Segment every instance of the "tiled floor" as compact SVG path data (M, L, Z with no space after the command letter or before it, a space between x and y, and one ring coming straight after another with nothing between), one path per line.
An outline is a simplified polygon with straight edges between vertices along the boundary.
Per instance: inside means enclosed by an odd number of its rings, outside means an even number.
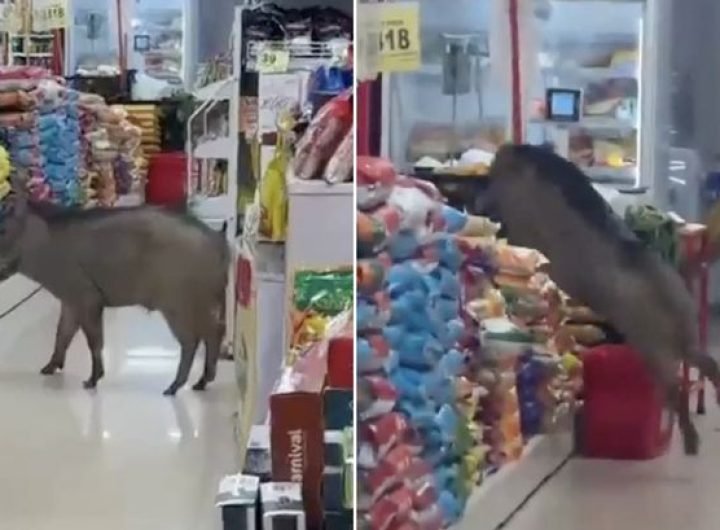
M106 316L106 376L95 393L89 393L80 387L89 370L89 355L83 339L78 336L69 353L66 373L48 379L38 373L52 349L58 305L42 292L0 323L0 530L217 530L221 523L212 502L220 475L236 470L232 417L237 405L232 363L221 362L218 381L204 394L194 394L189 386L174 399L162 397L162 391L173 379L177 364L177 346L162 320L137 309L111 312Z
M642 529L665 530L717 530L720 511L718 492L720 485L720 412L711 402L708 417L695 419L702 438L700 457L692 458L684 456L677 438L671 452L664 458L650 462L613 462L572 459L561 472L547 483L507 525L505 530L638 530Z

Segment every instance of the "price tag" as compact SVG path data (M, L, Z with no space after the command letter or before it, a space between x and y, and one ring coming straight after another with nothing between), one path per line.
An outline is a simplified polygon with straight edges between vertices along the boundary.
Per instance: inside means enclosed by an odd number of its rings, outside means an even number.
M378 4L381 8L379 44L379 71L384 72L400 72L418 70L421 64L420 19L420 11L419 2L403 2Z
M289 51L285 50L274 49L270 47L258 49L257 64L257 70L261 73L283 73L288 71L290 60L290 55Z
M32 30L38 32L44 32L56 29L63 29L67 27L67 0L33 0L32 17Z
M14 27L14 23L17 19L16 11L14 4L3 4L0 8L0 31L5 32L15 32L18 30Z

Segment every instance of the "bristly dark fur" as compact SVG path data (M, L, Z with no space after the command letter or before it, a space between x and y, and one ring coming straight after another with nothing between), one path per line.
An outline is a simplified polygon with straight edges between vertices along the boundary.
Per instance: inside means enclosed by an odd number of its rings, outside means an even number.
M177 376L165 393L172 396L187 381L198 344L203 341L206 347L205 370L194 388L201 391L214 380L224 332L224 302L231 254L224 237L185 212L152 206L90 209L64 208L48 204L27 203L27 208L16 208L4 234L0 234L0 246L3 250L2 263L35 281L60 300L62 306L52 358L41 372L49 376L64 368L66 353L71 340L80 329L85 334L91 353L91 373L84 385L93 389L104 375L102 316L106 308L138 306L162 313L182 348Z
M134 206L85 208L77 207L63 207L47 202L29 202L28 205L31 211L53 225L99 220L124 213L133 213L150 210L156 210L175 217L179 220L212 236L217 236L218 232L214 231L201 221L191 214L185 205L171 207L165 206L143 205Z
M526 162L536 167L538 177L561 190L569 206L573 209L587 222L604 235L612 234L624 251L628 252L628 258L644 251L644 247L637 237L617 215L592 185L592 181L576 165L547 149L526 145L505 145L498 151L496 167L501 166L504 159L512 159L512 163ZM492 169L489 178L494 178Z
M506 146L500 150L490 170L489 198L511 243L539 250L548 258L551 277L565 292L605 318L643 358L650 373L665 393L669 404L675 410L682 433L686 454L696 454L699 438L690 418L687 401L683 400L677 376L680 361L694 365L719 388L720 372L714 359L700 350L697 329L696 306L683 280L675 269L656 254L645 247L593 187L591 181L575 165L555 154L533 146Z

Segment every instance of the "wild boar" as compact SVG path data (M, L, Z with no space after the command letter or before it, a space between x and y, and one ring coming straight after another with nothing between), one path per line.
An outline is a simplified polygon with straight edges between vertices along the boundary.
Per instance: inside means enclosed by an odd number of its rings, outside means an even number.
M697 454L699 442L678 377L679 363L684 360L697 367L718 389L720 372L714 359L699 349L696 308L683 280L673 268L641 243L596 191L587 176L572 163L544 148L528 146L506 146L500 149L490 169L488 195L490 209L496 213L511 243L537 249L550 259L550 276L568 295L584 303L607 320L644 359L650 371L667 396L669 405L676 412L686 454Z
M182 350L175 380L164 392L172 396L186 383L200 340L206 344L206 355L203 375L193 388L201 391L214 380L224 333L222 317L230 256L228 247L222 236L187 215L147 206L129 208L70 210L29 202L19 186L15 186L10 210L0 222L0 271L22 274L35 281L60 300L62 305L53 354L41 374L51 375L64 368L67 349L78 330L83 330L91 353L91 373L83 386L93 389L104 375L103 358L103 309L110 308L140 306L163 314Z

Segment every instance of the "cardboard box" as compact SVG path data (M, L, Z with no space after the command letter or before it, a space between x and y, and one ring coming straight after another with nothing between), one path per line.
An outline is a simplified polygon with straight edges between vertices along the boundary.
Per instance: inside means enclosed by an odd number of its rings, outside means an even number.
M325 422L323 410L323 392L327 369L328 338L312 346L304 352L292 367L285 370L270 399L270 430L273 480L279 482L301 482L308 529L321 530L323 521L322 482L323 484ZM328 329L328 337L332 338L346 332L351 324L349 313L336 320Z
M303 499L307 516L308 527L312 530L319 529L322 524L322 477L324 465L324 426L322 393L326 370L326 360L327 342L314 346L296 363L295 367L287 370L270 399L270 418L272 469L273 480L280 482L295 482L303 484Z
M259 479L253 476L245 475L234 475L225 477L221 480L216 498L216 506L221 508L223 525L223 530L255 530L257 519L257 507L259 487Z

